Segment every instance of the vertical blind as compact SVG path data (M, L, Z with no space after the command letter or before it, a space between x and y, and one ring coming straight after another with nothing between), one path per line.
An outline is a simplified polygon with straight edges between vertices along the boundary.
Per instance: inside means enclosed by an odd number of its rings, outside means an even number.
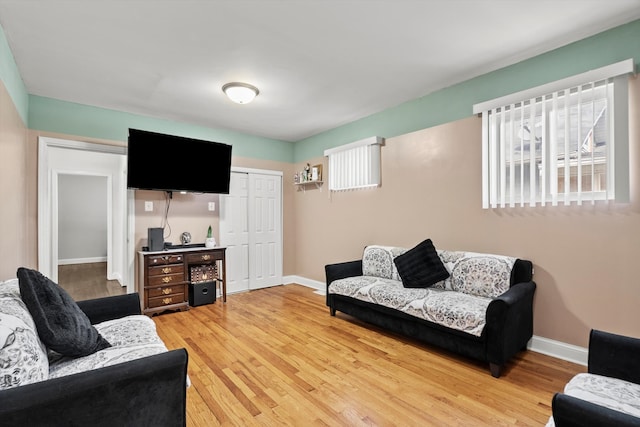
M474 113L482 112L483 144L483 208L526 206L567 204L589 202L593 204L597 200L628 201L629 188L628 167L622 159L628 159L628 80L625 74L633 71L633 60L628 60L581 75L474 106Z
M329 191L341 191L379 186L380 184L380 149L383 139L379 137L372 137L352 143L326 150L324 155L328 157L328 165Z

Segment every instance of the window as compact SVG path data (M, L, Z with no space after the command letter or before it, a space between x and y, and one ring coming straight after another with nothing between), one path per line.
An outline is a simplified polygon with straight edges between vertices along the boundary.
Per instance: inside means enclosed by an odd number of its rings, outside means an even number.
M474 105L474 113L482 113L483 151L483 208L568 204L594 203L601 200L629 201L628 134L628 79L626 74L633 71L633 59L616 64L516 94Z
M379 137L372 137L352 143L326 150L323 155L328 156L328 165L329 191L342 191L346 190L373 187L380 185L380 147L384 140Z

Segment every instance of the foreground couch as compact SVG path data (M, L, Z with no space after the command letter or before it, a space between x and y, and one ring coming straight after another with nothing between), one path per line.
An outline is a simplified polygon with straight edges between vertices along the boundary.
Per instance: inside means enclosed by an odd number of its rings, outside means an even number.
M79 307L110 346L87 356L77 357L62 356L46 348L39 339L33 318L22 301L17 278L0 284L0 426L186 426L187 351L183 349L168 351L156 333L154 321L140 314L140 301L137 293L78 302Z
M488 362L492 376L499 377L506 362L518 352L524 350L533 333L533 300L536 284L532 281L533 269L530 261L497 255L435 250L428 239L409 252L406 248L372 245L365 248L362 259L325 266L327 289L326 303L332 316L339 311L384 328L443 348L465 356ZM396 264L401 259L426 243L432 252L432 263L440 263L440 273L435 274L433 269L425 273L410 271L418 280L412 285L419 286L425 276L437 282L425 287L406 287ZM416 269L416 259L410 261L410 269Z
M572 378L566 386L563 393L555 393L552 402L552 415L546 427L583 427L587 426L614 427L640 426L640 339L627 337L593 329L590 335L588 358L588 372L579 374Z

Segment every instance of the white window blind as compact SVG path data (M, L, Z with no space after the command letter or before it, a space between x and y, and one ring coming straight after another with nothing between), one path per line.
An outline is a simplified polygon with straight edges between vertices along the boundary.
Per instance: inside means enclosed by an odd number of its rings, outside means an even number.
M329 191L341 191L379 186L380 184L380 147L383 142L383 138L377 137L372 137L352 143L326 150L323 154L328 157L328 167Z
M594 203L599 200L613 200L624 202L629 200L628 134L628 73L633 72L633 59L536 88L475 105L474 113L482 113L483 209L522 206Z

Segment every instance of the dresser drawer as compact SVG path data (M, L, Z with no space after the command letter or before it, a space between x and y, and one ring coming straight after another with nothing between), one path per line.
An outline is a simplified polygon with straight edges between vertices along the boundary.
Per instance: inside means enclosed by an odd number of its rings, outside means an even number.
M182 304L186 302L185 293L180 293L178 294L174 294L166 296L154 297L155 298L148 297L148 308L154 308L176 304Z
M149 276L148 279L147 287L156 286L160 286L176 284L183 284L185 281L184 273L179 273L175 274L168 274L157 276Z
M184 273L184 264L174 264L172 265L168 265L150 266L148 269L148 274L151 278L151 276L159 276L164 275Z
M156 265L161 265L183 263L183 254L167 254L165 255L158 255L148 256L148 264L150 267Z
M202 253L188 254L187 253L186 258L188 264L205 264L212 263L215 261L222 259L221 256L218 252L206 252Z
M171 296L174 294L184 294L186 285L168 285L160 287L153 288L149 288L146 290L148 298L162 297Z

